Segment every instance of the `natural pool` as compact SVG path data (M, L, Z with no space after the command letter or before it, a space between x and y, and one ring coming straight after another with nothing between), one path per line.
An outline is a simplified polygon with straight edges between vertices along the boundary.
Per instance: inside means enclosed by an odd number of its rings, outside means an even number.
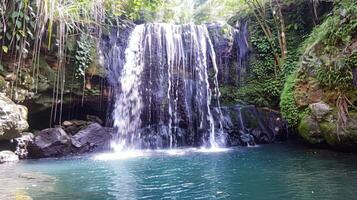
M149 151L133 154L127 157L122 156L117 159L107 155L91 155L61 159L28 160L12 164L0 165L0 199L29 196L35 199L83 199L88 200L93 199L248 199L252 200L259 199L322 199L354 199L357 195L357 155L305 148L301 148L291 144L273 144L250 148L235 148L224 151L208 152L194 149L163 151Z

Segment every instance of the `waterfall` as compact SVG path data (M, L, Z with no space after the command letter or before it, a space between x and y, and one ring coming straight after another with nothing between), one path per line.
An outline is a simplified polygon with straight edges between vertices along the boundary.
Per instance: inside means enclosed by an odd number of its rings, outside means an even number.
M218 75L221 68L215 57L221 59L222 55L218 46L220 42L220 37L214 38L211 34L213 28L209 25L196 25L192 24L178 25L159 23L136 25L129 35L120 35L114 31L102 44L103 61L108 73L109 83L113 87L114 97L112 106L112 116L113 126L116 131L116 136L112 144L113 148L117 151L125 149L170 148L189 146L199 146L208 148L225 147L228 134L223 131ZM235 47L235 53L230 53L230 57L239 56L240 61L237 67L241 67L243 57L247 51ZM245 32L234 31L234 41L241 39L238 35L246 37ZM233 45L240 44L243 42L234 42ZM214 52L218 47L218 53Z
M133 31L129 38L129 42L128 47L125 52L125 63L121 71L119 79L120 90L115 95L115 104L113 113L114 127L117 133L115 140L111 146L117 151L120 151L127 147L134 148L139 148L141 121L141 113L143 106L141 95L139 90L141 77L144 67L142 46L143 34L145 30L143 26L137 26Z

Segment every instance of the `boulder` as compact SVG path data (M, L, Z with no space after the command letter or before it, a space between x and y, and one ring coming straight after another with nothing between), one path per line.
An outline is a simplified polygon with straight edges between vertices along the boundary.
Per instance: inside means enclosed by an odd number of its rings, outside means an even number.
M270 109L262 108L258 108L254 106L250 106L234 105L235 106L222 107L222 125L223 129L228 135L228 143L233 146L238 145L246 145L247 141L253 139L255 143L259 144L272 143L278 140L286 140L288 131L287 126L287 122L281 118L281 114L278 112ZM215 120L219 117L214 116ZM215 112L211 112L215 115Z
M89 126L75 134L72 138L71 143L72 141L72 152L75 153L83 153L95 150L102 150L108 148L112 137L111 132L112 134L112 130L111 128L103 127L97 123L94 123L89 125Z
M28 147L29 143L33 142L34 136L32 133L22 133L22 136L14 139L11 141L14 141L16 144L16 149L15 153L20 159L24 159L27 158L28 154Z
M26 131L29 127L27 120L27 115L28 111L26 107L24 106L15 104L14 102L3 94L0 94L0 140L9 140L19 136L21 132Z
M311 144L321 144L324 142L323 135L323 134L320 129L318 121L313 118L313 117L307 115L305 116L304 116L299 124L298 129L299 134L308 142Z
M329 105L323 102L317 102L319 103L314 103L309 105L310 111L311 109L312 114L317 120L321 120L322 119L332 110Z
M88 121L95 123L97 123L101 125L103 125L103 120L102 120L97 116L91 115L87 115L87 117L86 117Z
M250 134L244 133L240 135L240 139L241 139L243 145L246 146L254 146L256 144L254 140L254 137Z
M264 132L261 129L257 128L256 128L251 131L251 134L254 138L256 143L263 144L271 143L273 142L273 138L270 137L272 136Z
M32 158L55 157L64 156L70 154L71 150L71 139L62 128L48 128L50 129L46 129L39 132L32 142L29 143L28 148L28 156Z
M0 154L0 164L3 163L7 162L11 162L18 161L19 159L18 157L14 152L10 151L1 151Z
M64 121L62 124L62 126L66 133L68 133L70 135L74 135L80 131L80 130L84 129L91 124L92 124L92 122L81 120L72 120L70 121Z

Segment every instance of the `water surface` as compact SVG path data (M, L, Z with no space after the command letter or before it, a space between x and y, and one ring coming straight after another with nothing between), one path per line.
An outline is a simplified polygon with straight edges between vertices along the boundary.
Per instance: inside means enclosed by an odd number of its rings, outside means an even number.
M10 165L0 165L0 183L4 186L0 189L3 199L12 195L25 194L35 199L83 199L87 200L96 199L247 199L272 199L276 200L295 199L352 199L357 197L357 155L321 150L303 148L286 144L274 144L251 148L237 148L226 151L208 152L192 149L186 150L145 152L115 159L110 155L103 156L91 155L61 159L48 159L23 161Z

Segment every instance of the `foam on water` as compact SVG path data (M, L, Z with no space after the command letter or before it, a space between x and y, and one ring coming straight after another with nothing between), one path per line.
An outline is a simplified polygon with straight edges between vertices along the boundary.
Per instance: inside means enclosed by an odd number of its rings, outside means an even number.
M233 149L227 148L185 148L183 149L168 149L146 150L127 150L112 152L96 154L93 158L95 160L109 161L110 160L124 160L129 159L142 158L160 155L169 156L183 156L188 154L199 153L215 153L226 152L231 150Z

